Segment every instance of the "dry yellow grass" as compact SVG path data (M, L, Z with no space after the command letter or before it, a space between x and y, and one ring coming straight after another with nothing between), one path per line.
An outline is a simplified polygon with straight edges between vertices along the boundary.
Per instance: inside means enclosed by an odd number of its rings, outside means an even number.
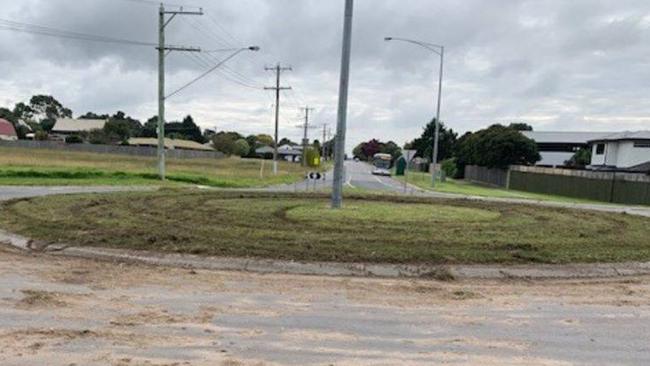
M0 184L147 184L156 183L156 158L51 150L12 148L1 147L0 152ZM300 165L283 162L279 163L279 173L276 177L271 172L272 166L270 161L234 158L225 158L221 159L168 159L167 164L169 181L228 187L255 187L294 182L303 178L305 170Z

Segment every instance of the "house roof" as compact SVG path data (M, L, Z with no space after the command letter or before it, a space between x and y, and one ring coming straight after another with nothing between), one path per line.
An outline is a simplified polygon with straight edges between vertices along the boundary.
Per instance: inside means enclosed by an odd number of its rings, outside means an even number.
M68 132L88 132L92 130L103 129L106 123L106 120L88 119L80 119L62 118L58 118L52 130L54 132L59 132L63 133Z
M17 135L17 134L14 127L12 123L4 119L0 119L0 135L14 137L18 136Z
M194 141L186 140L175 139L165 138L165 148L170 149L200 150L203 151L215 151L212 147L203 145ZM129 145L142 146L157 146L158 142L157 138L132 138L128 140Z
M255 150L256 154L265 154L272 153L274 152L274 148L270 146L265 146L267 145L260 147Z
M647 130L643 131L626 131L618 133L608 134L608 135L590 140L590 142L607 141L611 141L634 140L650 140L650 131Z
M302 155L302 146L283 145L278 147L278 150L280 154L285 155Z
M587 144L588 142L596 140L612 134L612 132L576 132L548 131L521 131L525 136L533 140L537 143L564 143L583 144Z

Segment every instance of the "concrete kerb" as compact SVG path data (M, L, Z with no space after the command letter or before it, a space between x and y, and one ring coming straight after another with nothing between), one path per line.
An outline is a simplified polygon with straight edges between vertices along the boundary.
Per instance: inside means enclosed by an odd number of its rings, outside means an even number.
M266 274L283 274L358 277L399 278L416 278L446 280L463 279L522 279L531 280L554 279L579 279L650 275L650 262L645 262L553 265L410 265L288 261L263 259L212 257L193 255L88 247L77 247L58 244L49 246L37 245L28 238L0 230L0 241L23 251L59 256L106 261L197 269L228 271L239 271Z

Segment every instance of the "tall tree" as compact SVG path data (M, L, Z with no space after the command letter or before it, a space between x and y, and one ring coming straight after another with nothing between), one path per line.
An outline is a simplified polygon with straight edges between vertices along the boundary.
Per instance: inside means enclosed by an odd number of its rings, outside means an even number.
M517 122L519 123L512 123L507 127L514 129L518 131L533 131L533 127L530 125L526 123L522 122Z
M417 150L417 156L430 160L432 156L434 142L435 122L435 118L425 126L422 135L418 138L408 143L407 148ZM440 123L439 140L439 145L438 162L445 160L453 156L455 152L458 135L452 129L448 129L443 122Z
M461 138L461 142L458 153L459 168L464 169L464 165L477 165L492 168L506 168L511 165L528 165L533 164L541 159L536 143L532 140L525 137L520 131L497 124L485 129L472 134L467 134Z
M386 143L380 141L376 139L373 139L367 142L364 142L356 146L353 150L353 156L361 160L370 161L378 153L390 154L394 160L402 154L401 148L394 142L390 141Z
M81 119L90 119L107 120L109 119L109 115L107 114L100 115L93 112L88 112L78 118Z
M48 95L35 95L30 100L29 107L35 118L39 118L43 130L47 131L51 131L58 118L72 118L72 111L64 106L57 100L53 97Z

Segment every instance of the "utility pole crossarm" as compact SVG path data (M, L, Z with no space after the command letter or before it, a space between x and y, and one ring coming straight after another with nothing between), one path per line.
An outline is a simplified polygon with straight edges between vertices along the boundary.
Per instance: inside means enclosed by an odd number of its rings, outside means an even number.
M163 49L166 51L174 51L193 52L200 52L202 51L200 47L195 47L175 46L165 46ZM156 47L157 50L161 49L158 47Z
M264 87L264 90L292 90L292 87Z

